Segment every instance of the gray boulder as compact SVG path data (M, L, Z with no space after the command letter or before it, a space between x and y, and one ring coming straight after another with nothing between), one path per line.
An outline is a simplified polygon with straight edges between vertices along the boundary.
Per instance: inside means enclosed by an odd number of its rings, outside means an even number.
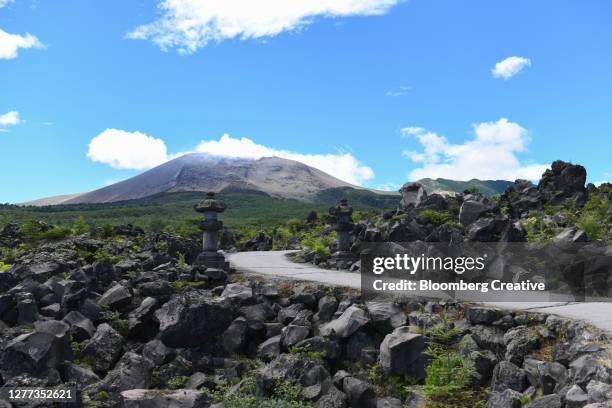
M323 322L327 322L332 319L338 307L338 302L335 297L330 295L326 295L321 298L318 303L318 311L314 317L315 321Z
M468 226L475 222L479 218L489 209L487 205L479 201L472 200L468 200L463 202L460 208L459 213L459 221L463 226Z
M386 336L380 346L379 363L380 367L387 373L414 377L415 379L420 380L425 379L425 369L428 359L424 353L426 350L426 344L424 336L410 332L410 328L407 325L396 329L390 334Z
M597 373L599 369L599 365L596 356L590 354L586 354L578 358L570 363L568 375L572 382L581 386L585 387Z
M147 339L154 337L157 331L157 325L154 321L154 314L159 306L159 301L153 297L146 297L141 303L141 304L128 315L128 329L132 337Z
M588 396L583 389L579 386L575 384L569 389L565 395L565 408L581 408L588 403Z
M220 334L228 327L232 320L232 313L229 303L223 298L214 298L209 294L200 290L195 290L174 297L155 312L155 316L159 323L159 337L167 346L179 348L199 345L204 341Z
M104 323L99 325L93 337L87 341L81 353L83 357L90 361L93 369L97 373L104 373L111 369L121 354L124 343L123 337L108 324Z
M126 352L118 362L115 368L111 371L98 383L91 386L90 390L99 389L108 391L114 399L122 391L137 388L147 388L151 387L152 368L153 368L152 362L144 357L133 352Z
M269 338L260 344L257 349L257 357L262 360L266 361L270 361L280 355L281 335L277 335Z
M500 392L492 392L489 397L487 401L486 408L520 408L522 404L521 403L521 398L522 394L516 391L509 389L507 389Z
M339 390L334 386L330 386L326 393L321 396L317 401L313 403L313 408L347 408L347 396L343 392Z
M123 311L130 306L132 298L130 291L125 287L119 284L112 287L105 292L98 300L98 304L103 307L108 307L115 310Z
M284 328L281 333L281 343L283 347L288 348L295 345L308 337L310 333L310 329L309 327L290 324Z
M163 365L168 363L172 361L176 356L176 352L174 349L167 347L164 343L157 339L154 339L145 344L143 348L142 355L150 360L157 366Z
M403 209L407 209L417 207L427 198L427 194L425 189L420 183L412 182L411 183L407 183L402 186L399 191L402 196L400 204Z
M369 323L370 319L366 314L364 310L355 305L352 305L344 311L340 317L320 327L320 334L324 336L329 336L334 335L340 338L347 338L365 325Z
M550 395L543 396L534 400L525 407L527 408L563 408L563 404L560 396L556 394L552 394Z
M531 327L523 326L518 326L507 331L503 337L506 348L505 359L519 366L523 365L523 360L525 355L532 350L537 349L540 345L540 339Z
M63 382L72 382L82 387L98 382L100 379L93 371L88 368L77 365L69 362L64 362L59 369Z
M504 332L501 328L493 326L476 325L469 328L471 335L478 345L480 347L491 351L495 353L500 353L505 349Z
M310 352L315 352L324 353L324 358L329 360L333 360L339 358L341 353L341 348L340 344L338 340L333 338L327 338L320 336L316 336L314 337L308 338L297 343L297 347L301 349L306 350Z
M255 305L240 307L240 315L246 318L247 322L248 328L253 331L261 331L265 330L265 322L274 316L274 312L268 304L264 303L255 304ZM288 324L295 316L288 322L283 324Z
M253 291L250 287L236 283L227 284L220 297L226 298L231 301L246 302L253 298Z
M568 199L572 200L579 205L583 204L587 196L587 191L585 187L586 177L586 169L582 166L569 163L558 160L552 163L551 168L546 170L541 178L537 188L544 199L553 204L559 204Z
M567 370L563 365L556 362L546 362L537 360L530 358L525 358L523 365L528 380L531 385L542 390L545 395L551 394L565 385L567 381Z
M396 398L378 398L376 408L403 408L404 405L403 405L402 401Z
M597 381L594 380L589 382L586 388L588 396L588 403L602 403L608 401L612 401L612 385Z
M221 338L223 347L226 352L231 354L241 349L244 345L248 328L248 324L246 318L241 316L235 319L230 325L223 333Z
M85 317L84 315L77 311L71 311L64 317L63 321L67 323L70 327L70 334L77 342L81 342L88 339L92 337L95 332L95 327L91 320Z
M57 344L56 336L52 333L38 332L34 332L21 335L13 339L7 343L4 350L1 355L0 371L5 379L24 373L29 374L36 374L43 373L49 369L54 369L60 362L60 348Z
M391 302L387 301L370 301L366 303L366 308L373 324L378 329L383 333L386 333L398 327L405 326L407 319L406 314L398 306Z
M191 389L166 390L133 389L121 392L121 403L123 408L204 408L208 406L210 401L207 393Z
M501 361L495 368L493 372L491 384L491 390L501 392L507 389L514 390L518 392L523 392L527 387L527 381L525 371L521 369L511 362L505 361Z
M584 242L588 242L588 236L584 231L574 227L565 229L554 237L554 242L560 244L570 244Z
M500 319L503 315L502 311L498 309L489 307L480 307L472 306L467 309L466 313L466 317L470 324L474 325L483 324L488 325L492 325L496 321Z
M348 396L349 404L352 408L376 408L377 402L377 397L375 391L372 386L354 377L346 377L343 381L343 389L347 396Z

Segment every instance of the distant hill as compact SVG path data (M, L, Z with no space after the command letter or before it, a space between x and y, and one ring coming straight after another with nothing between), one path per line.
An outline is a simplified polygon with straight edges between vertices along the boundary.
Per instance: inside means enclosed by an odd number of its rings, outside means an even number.
M460 181L440 178L436 179L425 178L417 181L423 185L428 194L438 193L439 194L451 194L464 191L471 188L476 188L481 193L488 196L504 192L509 186L514 184L513 182L505 180L482 180L474 179L467 181Z

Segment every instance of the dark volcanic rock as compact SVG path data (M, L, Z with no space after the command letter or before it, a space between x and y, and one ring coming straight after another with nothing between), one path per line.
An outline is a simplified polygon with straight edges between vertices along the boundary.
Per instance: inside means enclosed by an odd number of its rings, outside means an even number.
M82 356L90 362L93 369L96 373L104 373L112 368L121 354L124 343L123 337L108 324L104 323L99 325L94 335L86 344L82 352Z
M425 379L425 367L428 360L424 353L426 348L425 337L419 334L411 333L409 326L404 326L396 329L390 334L386 336L380 346L379 365L385 372L399 375L410 376L418 380Z
M502 361L494 368L491 386L491 390L501 392L507 389L511 389L520 392L524 391L527 386L527 381L525 371L510 362Z
M211 338L220 334L228 327L232 320L232 314L229 303L223 299L215 298L205 291L197 290L175 296L158 310L155 315L159 323L160 339L167 345L173 347L186 347L195 346Z
M554 204L561 204L565 199L570 199L580 205L586 200L587 192L585 187L586 177L586 169L582 166L569 163L558 160L552 163L551 168L545 171L537 187L542 196L545 200Z
M350 406L354 408L376 408L377 398L376 394L372 386L354 377L346 377L343 382L343 391L347 394Z
M341 338L346 338L371 321L363 309L362 309L354 305L344 311L340 317L320 327L320 331L321 335L326 336L332 335L332 334Z

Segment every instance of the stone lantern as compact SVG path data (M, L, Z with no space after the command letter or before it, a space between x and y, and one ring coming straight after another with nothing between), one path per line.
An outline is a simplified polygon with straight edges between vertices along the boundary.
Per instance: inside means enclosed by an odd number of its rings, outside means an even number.
M226 210L226 205L222 201L215 199L215 192L208 192L206 198L194 207L195 211L202 213L204 217L200 222L199 226L203 231L203 250L198 256L195 262L196 265L204 266L208 268L216 268L225 270L229 270L229 263L225 261L225 257L218 251L219 233L223 226L223 222L217 219L217 215Z
M329 213L333 216L334 221L332 226L338 235L338 251L332 255L332 261L335 261L338 266L343 267L347 267L356 260L356 256L350 251L352 243L351 234L354 227L352 218L353 208L348 203L347 199L343 197L338 205L329 209Z

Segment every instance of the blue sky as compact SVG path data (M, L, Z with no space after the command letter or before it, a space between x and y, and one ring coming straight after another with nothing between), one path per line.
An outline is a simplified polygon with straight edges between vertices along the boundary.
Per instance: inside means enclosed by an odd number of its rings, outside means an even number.
M427 176L536 178L545 165L558 158L587 166L590 181L612 180L612 4L608 1L473 1L319 0L315 2L250 1L238 0L216 3L205 0L175 0L172 8L162 1L0 0L0 202L19 202L51 195L87 191L131 176L181 153L195 151L251 157L273 154L305 161L344 179L367 186L394 188L411 178Z

